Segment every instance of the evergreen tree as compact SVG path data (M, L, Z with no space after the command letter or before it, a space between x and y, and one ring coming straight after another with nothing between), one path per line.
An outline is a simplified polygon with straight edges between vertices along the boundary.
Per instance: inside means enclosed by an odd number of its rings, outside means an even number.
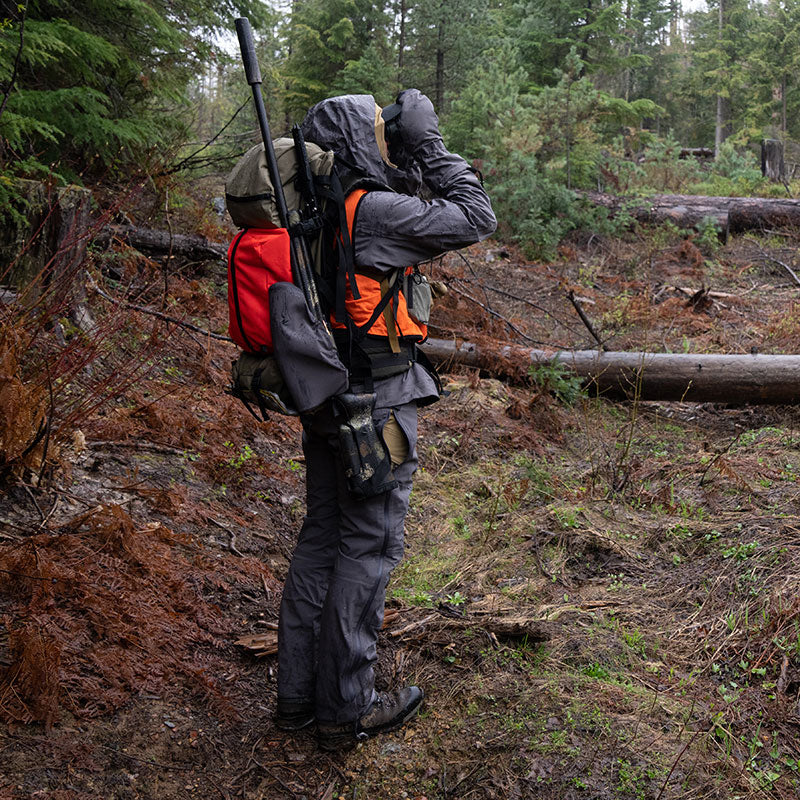
M382 4L376 5L366 0L294 0L287 37L289 50L285 72L287 83L286 104L291 116L301 117L309 106L330 95L350 91L381 94L386 91L387 75L391 73L389 42L390 15Z
M151 147L172 145L182 128L183 119L175 111L185 103L185 90L190 78L201 70L215 52L209 38L213 32L229 26L234 14L250 14L257 23L265 14L258 0L186 0L178 5L165 0L79 0L29 0L16 6L0 26L0 89L3 107L0 111L0 169L12 169L22 163L56 164L58 171L69 176L106 170L112 165L138 161Z
M764 127L770 127L785 135L791 128L794 135L800 135L800 124L796 123L800 102L800 3L796 0L771 0L761 11L760 23L754 35L753 70L756 85L760 88L759 98L754 98L759 104L759 118Z
M713 114L713 133L716 153L722 142L734 133L745 130L752 113L752 32L758 25L758 16L746 0L709 0L707 10L696 12L690 16L691 60L694 71L693 92L706 103L705 113L697 113L705 121ZM707 120L704 135L707 142L710 137Z
M536 0L515 7L510 18L516 30L524 64L536 85L552 85L554 72L562 67L572 47L583 65L583 72L596 74L599 88L610 88L613 81L618 81L623 70L646 63L647 59L629 48L631 36L627 26L622 3L605 0Z
M487 0L418 0L407 8L405 17L404 48L401 52L403 67L400 78L403 86L414 86L430 97L439 113L446 113L450 96L457 96L464 87L466 77L473 66L484 57L483 52L488 45L493 24Z

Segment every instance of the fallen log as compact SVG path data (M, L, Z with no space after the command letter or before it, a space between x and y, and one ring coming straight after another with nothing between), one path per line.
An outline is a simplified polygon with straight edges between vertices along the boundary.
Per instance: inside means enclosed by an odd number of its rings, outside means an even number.
M424 633L447 629L457 629L461 630L469 628L483 629L496 637L515 639L524 639L530 643L549 641L559 626L552 621L532 617L518 616L505 617L481 614L458 617L445 616L437 612L415 620L398 628L393 626L401 619L401 612L390 608L385 612L382 628L390 638L404 638L412 634L418 636ZM266 631L257 634L247 635L238 639L234 643L249 650L257 657L271 656L278 652L278 637L277 624L268 622Z
M693 147L695 148L686 147L680 149L679 158L684 159L689 158L710 159L714 157L714 149L705 147Z
M159 255L166 255L170 253L196 260L217 260L226 258L227 245L213 242L202 236L183 234L170 235L169 231L156 230L127 225L111 225L106 228L95 238L95 242L106 243L113 239L120 240L143 252Z
M681 228L690 229L697 228L702 220L709 218L714 220L723 239L730 233L737 233L748 230L800 226L800 201L789 199L728 197L677 195L657 195L647 198L629 198L598 192L583 192L582 196L596 205L606 208L614 215L624 210L640 222L657 224L669 221Z
M530 366L560 363L584 380L590 394L616 399L706 402L737 404L800 404L800 355L751 355L683 354L633 352L567 351L549 351L500 345L479 347L470 343L430 339L421 347L432 361L446 369L451 363L477 368L497 377L516 379L526 374Z

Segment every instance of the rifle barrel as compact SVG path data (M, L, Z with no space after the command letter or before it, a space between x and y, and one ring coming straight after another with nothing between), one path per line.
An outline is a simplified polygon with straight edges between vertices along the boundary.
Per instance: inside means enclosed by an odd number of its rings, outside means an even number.
M272 137L261 90L262 79L257 59L252 31L248 17L236 18L235 24L247 81L251 85L257 118L265 150L265 156L281 225L289 231L294 280L304 294L308 308L316 316L322 320L322 314L310 265L311 261L305 239L291 234L291 223L272 141Z

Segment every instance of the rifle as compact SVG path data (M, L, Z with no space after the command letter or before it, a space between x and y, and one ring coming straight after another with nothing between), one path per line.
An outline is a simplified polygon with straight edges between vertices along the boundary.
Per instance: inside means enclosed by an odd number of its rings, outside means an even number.
M397 486L387 449L375 428L372 414L376 395L371 392L354 393L349 390L349 376L340 359L320 306L306 237L319 230L321 221L303 137L299 127L294 125L293 135L306 216L304 221L296 210L288 211L278 168L272 138L260 88L262 80L250 24L248 18L237 18L235 23L247 80L252 89L256 112L281 225L288 231L294 285L280 282L271 285L269 292L270 314L275 356L289 390L301 413L313 411L331 397L342 421L339 427L340 452L350 491L356 498L363 499L379 495ZM303 300L297 297L299 288Z

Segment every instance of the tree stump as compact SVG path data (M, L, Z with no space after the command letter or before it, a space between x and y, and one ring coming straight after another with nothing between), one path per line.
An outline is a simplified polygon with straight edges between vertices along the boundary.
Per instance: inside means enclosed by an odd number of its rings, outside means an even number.
M0 283L13 287L26 306L42 302L50 309L73 308L83 300L84 292L79 280L89 238L91 192L78 186L57 187L34 181L24 180L19 182L21 201L16 210L20 213L16 219L6 214L0 227Z
M761 167L762 175L775 182L785 182L786 176L786 172L784 158L784 146L782 141L773 139L763 139L761 145Z

